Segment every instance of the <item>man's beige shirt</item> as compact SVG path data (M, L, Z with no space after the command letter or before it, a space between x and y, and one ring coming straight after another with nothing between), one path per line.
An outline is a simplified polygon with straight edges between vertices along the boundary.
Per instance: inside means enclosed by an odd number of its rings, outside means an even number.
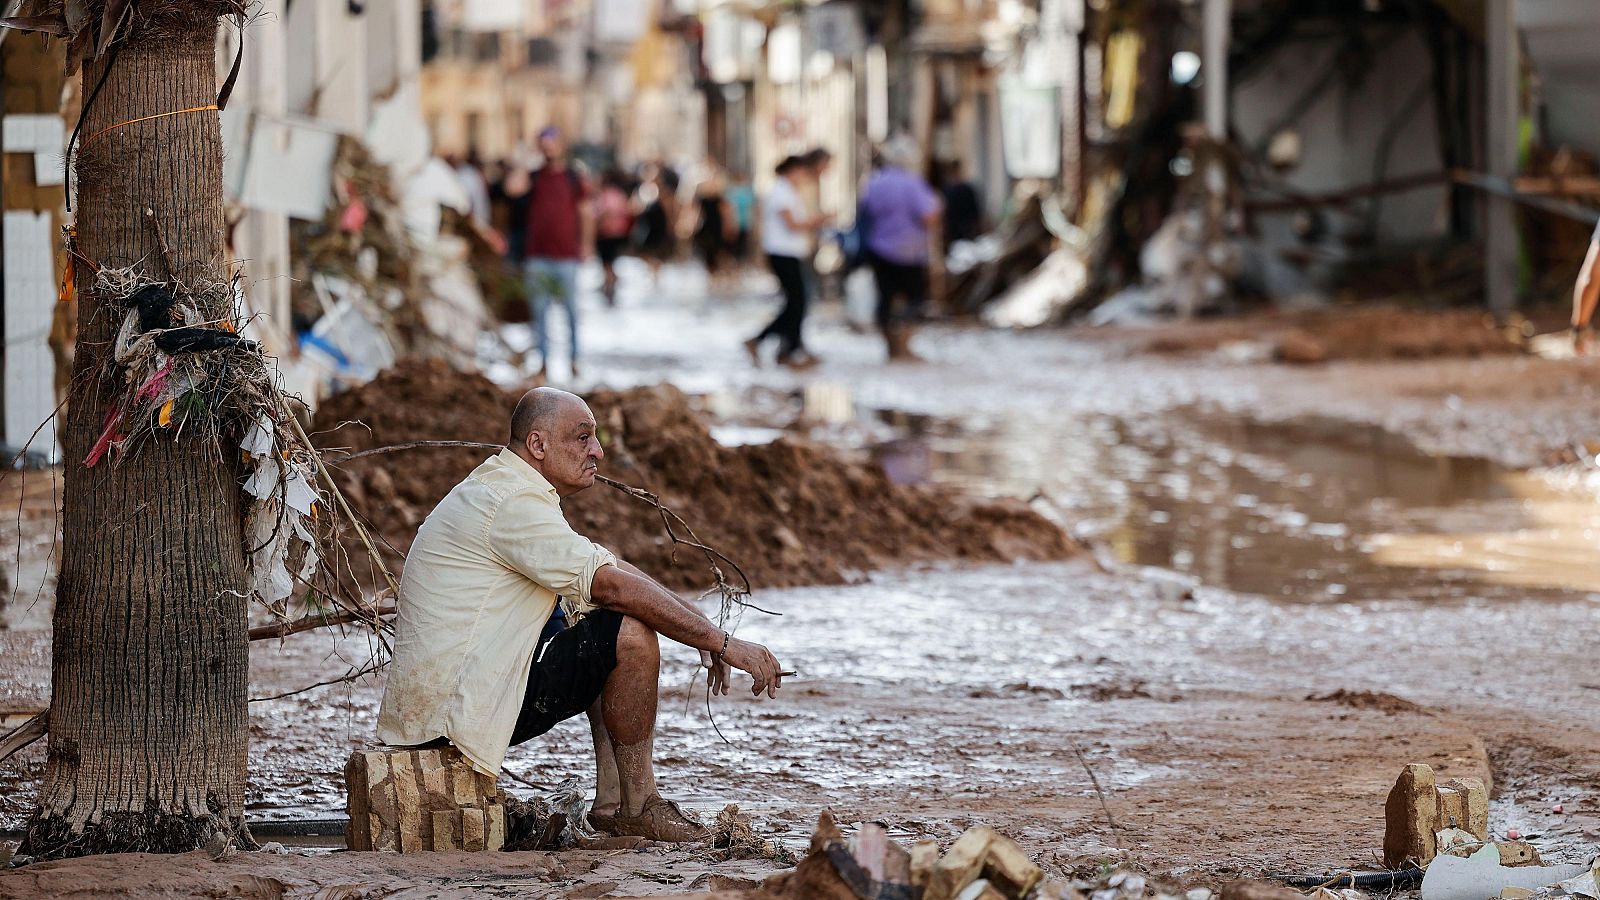
M393 657L378 719L379 739L392 746L410 746L446 736L479 771L497 776L521 708L537 641L560 598L570 614L580 615L592 608L591 585L596 570L616 560L610 552L573 531L563 516L555 488L530 465L508 449L485 461L439 503L422 525L406 559L400 590Z

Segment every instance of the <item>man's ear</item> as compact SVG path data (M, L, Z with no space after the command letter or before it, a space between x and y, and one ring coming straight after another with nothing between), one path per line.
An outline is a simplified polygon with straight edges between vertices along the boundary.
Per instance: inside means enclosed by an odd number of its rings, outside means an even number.
M526 449L531 456L536 459L542 460L545 456L546 448L544 437L541 431L531 430L528 434L524 441Z

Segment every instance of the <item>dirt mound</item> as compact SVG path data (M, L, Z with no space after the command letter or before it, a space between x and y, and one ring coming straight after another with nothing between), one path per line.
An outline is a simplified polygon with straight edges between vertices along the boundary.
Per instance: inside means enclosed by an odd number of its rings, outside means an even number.
M1210 352L1238 342L1266 342L1274 359L1291 364L1316 364L1333 360L1384 360L1490 356L1525 352L1522 345L1497 326L1492 316L1472 310L1425 310L1386 306L1333 308L1292 314L1269 313L1229 320L1170 325L1144 343L1145 351L1166 356Z
M841 582L873 568L939 558L989 561L1066 558L1079 549L1061 530L1020 502L972 500L944 490L894 485L878 467L847 462L830 448L786 437L769 444L726 448L716 442L685 396L673 387L659 386L618 391L598 391L587 398L598 420L607 455L601 473L655 493L689 522L701 539L736 560L756 585L768 587ZM502 441L513 399L480 375L455 372L440 362L408 361L384 373L372 383L328 400L315 417L318 446L358 450L419 440ZM375 526L399 560L428 511L489 452L484 450L431 448L353 460L337 476L355 508ZM563 502L572 526L677 589L708 585L703 557L669 542L654 508L599 484Z
M1365 691L1356 691L1340 689L1325 695L1311 695L1307 699L1318 702L1331 702L1357 709L1372 709L1393 715L1405 713L1427 713L1427 708L1408 700L1385 692Z

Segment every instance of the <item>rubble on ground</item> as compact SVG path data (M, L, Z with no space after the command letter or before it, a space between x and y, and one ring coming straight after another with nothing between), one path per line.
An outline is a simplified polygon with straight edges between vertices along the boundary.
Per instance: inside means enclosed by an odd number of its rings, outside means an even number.
M1439 781L1430 765L1412 763L1403 769L1385 804L1384 862L1390 869L1399 869L1408 865L1427 866L1439 852L1439 835L1447 831L1462 832L1469 838L1480 842L1488 840L1488 794L1483 781L1477 778L1453 778Z
M896 485L876 466L849 461L830 448L786 436L767 444L726 447L718 444L686 396L673 387L655 386L619 391L600 390L587 397L599 423L607 455L601 473L654 493L688 521L700 539L736 560L755 585L769 587L842 582L871 570L905 563L946 559L994 561L1063 559L1080 552L1074 541L1023 502L967 498L946 488ZM437 361L404 361L366 386L332 397L317 411L314 439L321 448L361 450L419 440L502 442L514 398L480 375L458 372ZM444 494L489 454L483 449L431 448L359 459L339 468L337 477L355 509L377 529L393 562L399 562L424 517ZM620 492L598 485L562 503L573 526L676 589L705 588L705 559L665 538L658 511Z

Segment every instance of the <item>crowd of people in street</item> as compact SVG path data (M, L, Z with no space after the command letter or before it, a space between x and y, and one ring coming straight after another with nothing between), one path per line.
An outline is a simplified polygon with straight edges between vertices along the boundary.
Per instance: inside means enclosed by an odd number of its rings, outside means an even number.
M776 363L803 371L820 362L805 342L806 320L819 295L818 251L829 241L836 243L844 263L829 272L843 277L860 268L870 271L877 293L873 322L883 339L889 361L915 361L910 345L915 324L927 314L930 266L942 259L951 241L972 239L982 232L982 205L974 189L961 178L959 162L937 162L938 189L923 176L923 151L911 137L895 136L873 150L871 167L858 186L858 202L848 227L839 229L840 211L823 208L821 184L835 157L823 146L784 158L776 167L770 188L759 198L747 172L729 172L712 159L690 168L686 177L666 163L649 163L631 172L612 164L594 174L574 157L561 131L553 126L538 132L538 165L483 164L474 154L449 160L469 199L473 224L518 276L524 289L541 380L548 374L556 306L567 325L567 355L574 378L581 366L578 273L585 260L596 258L601 270L601 295L609 307L618 304L618 260L631 256L645 262L658 285L663 266L691 256L705 269L710 294L734 292L758 254L776 281L781 301L772 321L744 344L754 364L763 365L766 344L776 342Z

